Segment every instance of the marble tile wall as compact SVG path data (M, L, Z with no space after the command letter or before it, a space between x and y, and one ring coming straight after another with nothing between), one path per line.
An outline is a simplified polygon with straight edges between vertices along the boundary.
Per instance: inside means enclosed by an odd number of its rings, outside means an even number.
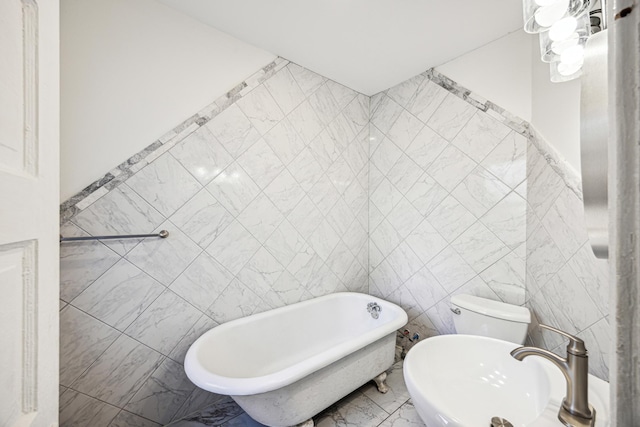
M581 337L586 343L589 355L591 373L608 381L611 331L609 313L608 261L596 259L589 245L584 218L581 189L578 175L563 161L559 160L553 149L533 130L528 144L527 158L527 245L526 306L533 310L534 320L529 336L533 344L564 354L566 341L556 334L536 328L539 323L548 324Z
M430 70L373 97L371 101L370 194L369 220L370 234L370 292L401 305L409 315L408 329L424 338L434 335L454 332L449 302L453 294L466 293L515 304L525 303L526 173L526 124L434 71Z
M66 243L61 246L61 426L161 426L211 404L218 396L197 389L184 375L183 360L189 345L207 329L239 317L341 290L368 292L368 212L369 98L281 58L226 95L62 206L62 236L145 233L166 229L170 234L167 239L126 240Z

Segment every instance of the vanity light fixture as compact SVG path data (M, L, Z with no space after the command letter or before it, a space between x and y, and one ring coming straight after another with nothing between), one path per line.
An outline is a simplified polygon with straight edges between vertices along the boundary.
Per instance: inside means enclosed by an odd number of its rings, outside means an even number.
M550 78L552 82L562 82L572 80L582 75L582 67L584 60L584 47L592 31L592 25L591 14L604 12L604 0L601 0L602 6L596 11L590 11L591 0L523 0L524 31L533 34L539 34L540 40L541 60L550 64ZM604 16L601 22L605 24Z

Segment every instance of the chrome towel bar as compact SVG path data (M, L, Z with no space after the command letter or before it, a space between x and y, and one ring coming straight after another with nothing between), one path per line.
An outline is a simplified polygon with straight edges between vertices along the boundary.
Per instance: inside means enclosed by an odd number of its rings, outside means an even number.
M66 242L79 241L102 240L117 240L134 238L138 238L157 237L164 238L168 237L169 233L167 230L161 230L160 232L151 234L118 235L98 236L71 237L66 237L60 236L60 243Z

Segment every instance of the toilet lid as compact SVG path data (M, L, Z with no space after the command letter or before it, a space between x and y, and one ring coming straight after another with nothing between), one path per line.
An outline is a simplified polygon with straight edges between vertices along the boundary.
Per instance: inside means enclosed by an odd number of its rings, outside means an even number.
M470 295L462 294L460 295L455 295L451 297L451 303L455 306L481 314L501 319L523 323L531 323L531 312L525 307L505 303L500 301L496 301Z

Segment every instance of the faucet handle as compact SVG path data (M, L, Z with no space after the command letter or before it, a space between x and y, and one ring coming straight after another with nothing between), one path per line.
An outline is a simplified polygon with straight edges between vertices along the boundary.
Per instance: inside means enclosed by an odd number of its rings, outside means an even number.
M582 339L563 331L553 327L543 324L539 324L540 328L546 329L564 336L569 339L569 343L567 346L567 352L572 354L576 356L587 356L587 352L585 344Z

